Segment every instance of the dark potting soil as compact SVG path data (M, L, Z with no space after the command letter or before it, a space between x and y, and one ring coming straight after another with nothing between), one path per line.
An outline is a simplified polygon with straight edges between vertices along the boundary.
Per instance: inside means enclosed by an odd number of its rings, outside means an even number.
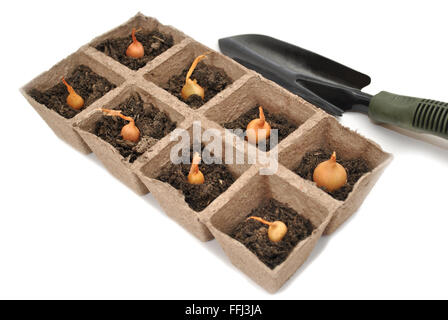
M172 76L168 81L167 85L163 88L194 109L198 109L212 98L218 93L223 90L232 83L232 81L223 70L214 66L207 65L200 62L194 71L191 77L192 80L196 79L198 83L204 90L204 99L196 95L192 95L185 101L181 96L181 91L185 83L186 77L189 67L183 70L181 74Z
M278 143L285 138L291 133L299 127L296 124L290 120L285 115L281 114L272 113L267 110L263 108L266 120L270 125L272 129L278 129ZM241 129L245 132L248 124L253 120L259 117L259 106L255 106L235 120L227 123L223 124L224 128L229 129ZM266 141L266 151L269 151L271 148L269 137Z
M65 77L67 82L74 88L75 92L83 98L85 104L80 110L76 110L67 105L66 100L69 93L62 81L51 88L42 92L36 89L31 89L28 94L38 102L55 111L62 116L68 119L72 118L84 109L116 86L103 77L100 76L94 72L88 67L84 65L80 65L69 75Z
M137 40L142 43L144 50L144 56L141 58L133 58L126 56L126 51L128 47L132 42L131 29L128 36L119 38L107 39L99 43L95 48L100 51L133 70L137 70L141 68L154 58L173 46L174 41L171 35L166 35L156 30L149 32L141 31L135 33Z
M328 193L334 198L341 201L344 201L352 190L357 181L365 174L372 170L363 158L347 160L339 158L337 153L337 162L341 164L346 169L347 175L347 183L339 189L332 192L327 191L323 186L321 189ZM300 176L308 180L313 181L313 173L318 164L331 158L332 151L323 150L322 148L314 151L306 153L298 167L292 171Z
M181 190L185 197L185 200L192 209L199 212L206 208L208 205L231 186L235 180L234 177L224 164L206 164L202 162L199 166L199 170L203 173L205 182L200 185L193 185L188 182L188 176L191 165L189 164L173 164L171 163L163 169L157 179L163 182L169 183L173 187L179 190ZM192 155L189 159L191 164ZM194 154L191 150L190 155Z
M309 219L304 217L288 206L272 198L263 201L257 208L253 209L247 217L253 216L260 217L270 222L277 221L281 221L285 223L288 229L284 238L278 242L272 242L268 237L268 226L262 223L252 219L243 221L235 227L235 229L231 232L231 236L242 243L258 257L265 264L272 269L283 262L298 243L310 236L315 228Z
M137 143L122 139L121 130L123 126L130 123L120 117L104 115L96 124L94 131L96 135L115 147L126 160L132 163L159 140L168 134L176 128L176 123L170 120L167 114L161 111L151 104L144 102L138 93L133 93L126 101L118 106L115 110L121 110L123 115L132 117L137 127L140 131L141 138Z

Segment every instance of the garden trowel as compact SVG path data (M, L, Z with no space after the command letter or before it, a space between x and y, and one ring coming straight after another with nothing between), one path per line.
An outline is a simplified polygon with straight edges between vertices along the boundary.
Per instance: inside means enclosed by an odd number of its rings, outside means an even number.
M294 45L264 35L248 34L219 39L219 45L222 52L248 68L252 69L329 113L336 116L341 116L344 111L351 110L364 112L373 120L398 126L410 130L432 134L448 139L448 103L427 99L403 96L383 91L373 96L360 90L371 83L370 77L327 58Z

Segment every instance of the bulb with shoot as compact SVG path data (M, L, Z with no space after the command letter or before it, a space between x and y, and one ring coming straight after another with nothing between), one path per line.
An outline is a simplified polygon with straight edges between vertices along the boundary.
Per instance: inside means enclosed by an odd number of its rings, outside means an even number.
M324 187L327 191L331 192L335 191L339 189L346 184L347 180L347 173L344 167L340 164L336 162L336 152L333 152L330 159L326 161L320 163L315 169L313 175L313 179L316 184L320 187Z
M253 120L247 125L247 129L246 132L248 141L252 143L257 143L265 140L268 139L270 135L271 127L267 121L266 121L262 106L260 106L259 109L259 118Z
M70 107L76 110L80 110L84 105L84 100L81 96L76 93L72 86L69 85L66 81L64 77L62 77L62 81L66 87L69 94L67 97L66 102Z
M141 30L140 29L136 30L134 27L132 30L132 38L133 42L129 45L126 51L126 56L137 59L143 57L144 55L144 48L141 42L138 41L135 35L136 32Z
M129 121L129 123L122 127L121 134L124 140L130 141L133 142L138 142L140 138L140 131L135 124L135 122L133 118L121 114L121 111L117 110L113 110L102 108L101 110L106 114L110 116L117 116L127 121Z
M282 240L286 234L288 229L287 228L286 224L281 221L277 221L271 222L265 220L259 217L252 216L247 219L247 220L252 219L260 222L269 226L268 229L268 238L273 242L278 242Z
M195 95L200 96L203 100L204 98L204 93L205 95L204 89L198 84L196 79L192 80L190 78L196 67L199 62L207 56L210 52L208 52L196 57L187 73L185 84L182 89L181 92L181 97L185 100L187 100L191 95Z
M197 185L199 184L203 184L205 181L203 173L199 170L199 164L201 160L200 154L196 152L193 157L193 158L189 174L188 175L188 183Z

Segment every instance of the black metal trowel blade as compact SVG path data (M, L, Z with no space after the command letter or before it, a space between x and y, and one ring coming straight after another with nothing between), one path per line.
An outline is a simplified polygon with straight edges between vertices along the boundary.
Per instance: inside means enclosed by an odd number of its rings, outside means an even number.
M345 111L351 109L356 105L368 105L370 96L359 91L370 83L370 77L334 61L312 52L288 43L264 35L248 34L219 39L219 45L222 52L245 66L258 72L267 78L277 83L315 105L334 115L340 116Z

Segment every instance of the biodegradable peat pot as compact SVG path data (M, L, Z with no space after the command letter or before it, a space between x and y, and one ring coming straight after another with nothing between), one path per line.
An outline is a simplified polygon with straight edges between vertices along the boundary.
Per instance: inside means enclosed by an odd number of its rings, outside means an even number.
M392 157L373 142L340 125L337 120L299 97L225 56L206 47L172 27L162 25L156 20L139 13L124 24L98 37L23 87L21 91L24 96L59 137L83 153L94 152L110 173L139 194L152 193L166 214L203 242L215 237L233 264L268 291L275 292L288 280L307 258L321 235L333 232L358 209ZM227 138L217 144L223 148L218 158L227 159L230 154L241 162L231 162L219 167L230 180L221 186L221 176L216 175L219 192L215 192L203 202L204 208L197 210L192 209L190 198L167 182L159 180L165 168L172 168L171 157L172 148L179 143L172 132L138 150L131 162L122 156L123 146L115 147L95 134L98 123L104 116L100 108L116 109L132 95L138 93L142 99L146 111L150 103L176 123L176 132L184 129L188 136L184 142L189 146L196 141L194 133L197 122L201 123L200 136L209 128ZM244 245L230 236L233 229L255 208L271 197L310 220L315 228L309 236L297 244L284 261L271 269ZM32 98L29 93L32 89L43 91L51 89L80 65L84 65L116 87L94 101L89 101L81 111L71 118L66 118ZM338 159L363 159L370 170L359 178L346 198L341 201L317 187L315 183L295 173L307 153L317 150L336 151ZM128 37L133 28L141 28L143 32L159 31L173 38L173 45L134 70L95 48L102 42L109 39ZM282 115L292 124L279 144L267 152L259 152L258 148L224 129L227 123L237 120L253 108L260 105L271 114ZM181 77L196 57L210 51L207 57L200 62L192 79L211 77L209 83L215 83L216 87L209 90L206 100L194 103L179 98L180 90L169 90L183 83ZM213 148L215 140L201 138L204 149ZM147 128L157 128L151 120L145 119ZM185 165L177 173L183 182Z
M102 61L113 69L119 70L124 73L131 75L142 72L148 72L144 70L150 69L164 61L171 55L183 47L182 41L189 39L185 34L173 27L161 24L157 19L138 13L128 21L108 32L92 40L89 44L89 53L95 56L99 56ZM149 32L157 31L173 39L173 44L171 47L163 51L151 59L143 59L146 64L140 63L141 67L136 70L131 69L119 61L111 57L111 53L104 50L105 52L97 50L98 45L105 42L104 41L130 37L133 27L139 30L136 34L138 38L142 34ZM123 55L125 52L125 48L123 48Z
M106 67L96 60L85 53L85 48L81 48L79 51L71 55L21 88L21 92L28 101L54 132L60 138L81 152L87 154L91 152L90 148L86 144L74 130L73 126L85 113L101 104L103 100L108 100L107 96L111 95L117 89L112 89L102 97L95 101L86 101L86 105L78 114L71 118L66 118L55 111L40 103L30 96L30 90L35 89L41 91L45 91L60 83L62 77L66 77L72 73L74 69L81 65L85 65L98 75L103 77L116 86L120 85L126 80L122 75Z
M218 70L227 76L229 83L224 89L207 98L207 88L205 87L205 99L202 105L213 105L221 98L227 94L237 85L237 81L244 76L252 73L242 66L231 59L193 40L191 40L180 50L172 55L165 61L148 72L144 76L145 79L154 83L165 91L167 95L178 95L177 99L188 106L190 109L190 105L180 97L181 86L176 92L169 92L169 83L174 77L179 76L190 67L194 59L200 55L209 52L204 60L200 61L196 69L198 69L203 66ZM185 80L182 76L181 80L182 86ZM195 72L191 78L195 80ZM203 82L198 84L204 86ZM191 109L198 108L192 106Z
M329 194L317 187L313 181L303 179L296 174L297 180L305 180L306 184L313 185L318 192L320 201L329 203L332 202L335 209L332 220L325 231L325 234L331 234L358 209L386 167L392 159L392 155L383 151L377 144L370 140L365 138L353 131L340 125L336 119L330 116L325 116L311 128L302 134L293 135L284 148L279 154L279 162L290 170L295 170L298 166L306 153L320 149L327 150L331 152L336 151L338 159L362 159L368 164L370 171L361 176L354 186L352 190L344 201L337 200Z
M270 124L272 129L278 129L272 119L269 118L268 113L277 117L281 117L282 122L288 122L292 127L288 130L290 134L298 130L301 132L310 126L318 118L322 117L323 112L301 98L295 95L274 83L258 75L254 75L240 86L231 91L226 98L212 105L208 105L201 108L199 112L209 119L218 123L223 127L227 128L228 124L240 119L244 115L255 108L256 113L248 122L258 117L258 106L262 106L266 116L266 121ZM288 141L289 134L281 138L282 132L278 131L279 135L277 147L280 151L283 143ZM245 124L234 128L246 130L247 122ZM269 147L268 140L265 147ZM266 148L267 152L271 149ZM306 122L306 126L302 127ZM247 140L244 141L247 145Z
M328 207L315 198L309 197L307 192L309 188L303 180L298 185L293 173L281 166L275 175L259 175L260 166L252 166L240 179L240 183L236 184L232 192L232 196L227 198L227 202L222 202L220 210L209 217L206 223L226 254L234 265L261 286L271 293L276 292L294 273L306 260L324 231L331 218L331 212L332 206ZM282 263L271 269L244 245L230 236L231 231L250 214L251 210L259 206L262 200L272 198L288 206L311 221L315 228L311 235L299 242Z
M193 210L186 201L183 193L168 183L160 181L158 177L162 169L172 164L171 163L170 155L172 148L179 142L175 140L166 144L163 148L159 146L158 153L153 152L151 157L147 158L147 164L141 167L139 175L141 179L151 193L157 200L165 213L182 226L201 241L208 241L214 238L206 226L202 222L215 212L220 210L221 203L228 201L227 199L232 196L235 185L238 185L241 178L238 178L251 166L247 164L233 164L225 165L236 181L226 190L213 200L207 207L200 211ZM225 159L226 155L230 153L235 157L244 157L245 151L234 144L228 143L224 140L222 143L222 154L217 158ZM196 130L201 134L208 129L214 129L221 134L223 133L207 120L198 118L201 124L201 128ZM194 140L198 141L193 133L193 129L197 122L190 124L187 129L188 134L188 138L184 141L189 149ZM207 149L207 143L203 143L204 149Z
M99 108L117 109L120 104L125 102L132 94L137 93L142 99L144 103L144 109L151 103L154 107L168 115L171 121L175 122L179 127L187 117L173 105L169 105L160 100L156 94L152 94L144 88L132 83L128 83L121 87L115 96L110 100L105 100L103 104L98 106L98 108L85 115L83 119L76 124L75 129L111 174L128 186L138 194L142 195L148 193L147 189L134 172L137 172L142 164L146 162L146 158L151 151L159 143L164 140L169 140L169 134L160 140L147 151L141 155L132 163L123 157L117 149L109 143L97 136L94 132L97 122L105 116Z

